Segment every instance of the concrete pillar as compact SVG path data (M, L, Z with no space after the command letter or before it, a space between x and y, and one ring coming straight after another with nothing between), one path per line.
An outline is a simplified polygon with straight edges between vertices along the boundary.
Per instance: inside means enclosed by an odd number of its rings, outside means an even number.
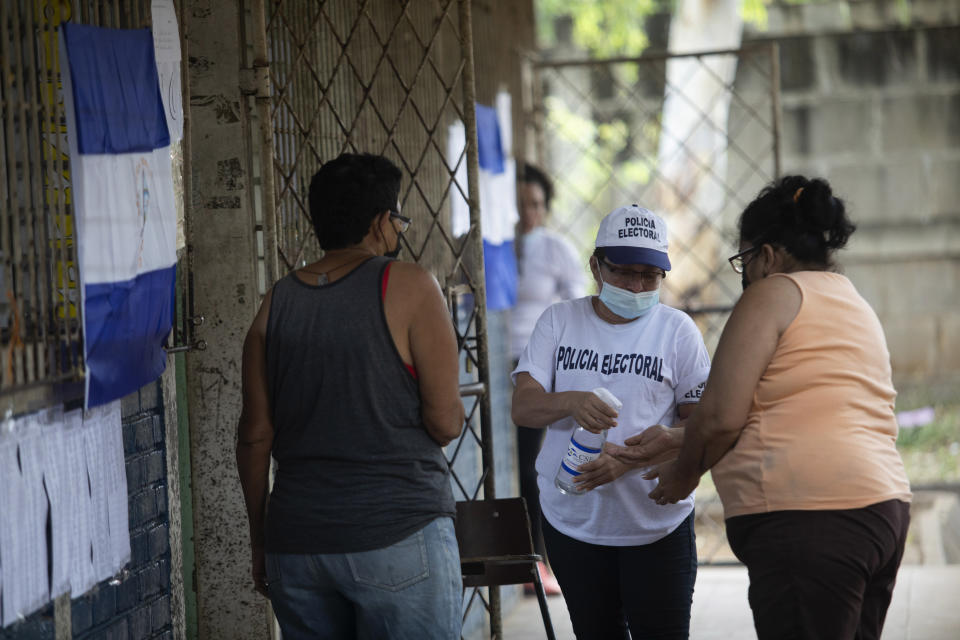
M186 215L187 246L193 279L194 312L205 317L195 336L206 342L206 350L187 353L187 370L198 625L199 638L263 639L269 637L267 601L252 589L247 522L234 457L235 429L241 406L241 354L243 337L255 314L258 298L255 271L254 214L251 206L245 107L240 91L242 17L235 2L208 0L190 3L184 17L189 52L191 200Z

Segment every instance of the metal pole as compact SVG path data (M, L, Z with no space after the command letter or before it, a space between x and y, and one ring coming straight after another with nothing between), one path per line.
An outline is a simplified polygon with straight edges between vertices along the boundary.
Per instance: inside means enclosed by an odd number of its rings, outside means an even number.
M774 177L778 179L781 175L780 139L781 133L780 77L779 53L780 51L779 44L775 41L770 43L770 61L772 104L773 143L774 167Z
M279 261L277 239L277 209L274 190L273 125L271 114L271 98L264 0L253 0L252 9L253 31L253 68L256 85L255 101L257 110L260 137L261 193L265 269L268 289L279 277Z
M459 13L462 54L464 62L463 83L464 120L466 139L468 190L470 212L471 236L476 262L473 275L476 283L474 302L478 310L475 324L478 371L480 382L489 383L489 369L485 280L478 181L478 158L475 102L476 98L472 33L471 0L459 0ZM495 489L494 456L490 397L488 392L480 396L481 442L482 462L484 473L484 499L494 499L496 495ZM502 638L501 604L499 586L490 586L489 591L491 638Z

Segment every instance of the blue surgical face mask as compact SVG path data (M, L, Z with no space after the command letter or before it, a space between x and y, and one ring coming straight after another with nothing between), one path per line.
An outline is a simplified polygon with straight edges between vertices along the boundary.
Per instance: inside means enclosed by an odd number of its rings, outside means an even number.
M603 281L601 276L601 289L599 298L608 309L619 316L628 319L635 319L645 314L659 302L659 289L636 293L612 285Z

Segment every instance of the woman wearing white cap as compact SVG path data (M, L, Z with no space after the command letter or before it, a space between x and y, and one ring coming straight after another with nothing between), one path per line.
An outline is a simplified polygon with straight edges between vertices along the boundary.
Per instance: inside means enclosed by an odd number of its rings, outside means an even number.
M634 637L687 638L696 566L692 494L665 509L646 497L656 483L643 477L643 468L676 456L683 438L682 429L657 426L674 424L691 413L709 373L709 359L700 333L688 315L659 303L659 286L671 266L667 252L667 228L662 218L636 204L614 210L601 222L590 267L601 293L552 305L541 316L515 370L512 416L515 423L548 429L536 463L545 542L578 638ZM554 485L554 478L577 424L597 433L606 430L608 443L630 442L646 449L647 456L629 465L606 454L576 469L574 482L587 491L581 495L565 494ZM604 387L624 403L618 414L590 390Z

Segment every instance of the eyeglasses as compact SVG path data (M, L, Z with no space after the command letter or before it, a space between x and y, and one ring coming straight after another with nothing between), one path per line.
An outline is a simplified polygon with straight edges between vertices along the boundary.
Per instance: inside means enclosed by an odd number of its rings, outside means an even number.
M654 288L666 274L664 270L648 271L636 271L629 269L620 268L603 259L600 262L608 271L621 281L626 282L640 282L644 288L649 289Z
M739 274L742 274L746 265L750 261L744 259L748 256L759 250L762 246L762 244L758 244L739 253L729 258L728 261L735 272Z
M408 217L401 215L398 211L389 210L390 218L394 218L400 221L400 226L399 228L401 233L406 232L412 224L412 219Z

